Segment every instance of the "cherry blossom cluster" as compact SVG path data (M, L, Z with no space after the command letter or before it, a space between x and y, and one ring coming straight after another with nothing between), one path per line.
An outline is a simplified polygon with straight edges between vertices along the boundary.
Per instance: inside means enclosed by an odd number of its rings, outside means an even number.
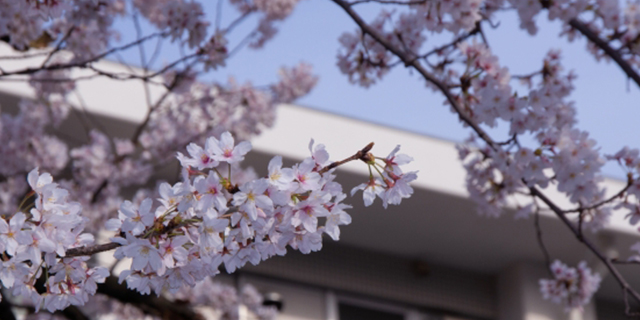
M446 30L454 33L458 33L463 30L467 31L473 29L476 23L482 19L482 7L483 1L479 0L465 0L439 1L426 1L411 7L415 10L415 19L424 23L426 28L431 31L439 32ZM490 8L493 4L495 7L494 1L486 1L485 5Z
M636 67L640 66L639 49L637 42L639 33L638 22L640 10L636 2L630 1L623 4L615 1L600 0L554 1L535 1L507 0L509 5L517 10L520 20L521 27L533 35L537 32L537 27L534 19L536 15L546 9L548 13L549 20L559 20L563 22L564 33L571 42L578 34L569 23L573 20L585 21L591 32L612 45L616 45L626 62ZM604 51L590 43L587 48L599 59L607 57ZM504 1L496 1L495 5L504 6Z
M56 173L64 167L68 161L67 146L61 139L45 131L46 126L52 121L51 115L56 115L56 107L49 108L48 102L22 100L19 105L19 113L13 116L4 112L0 120L0 137L6 142L0 145L0 167L0 174L7 177L21 175L19 179L24 180L24 175L34 167L40 167L44 170ZM16 192L24 192L23 188Z
M35 232L39 222L32 218L21 202L30 189L25 177L35 166L56 178L56 188L68 193L63 200L83 208L82 224L70 228L96 235L103 230L106 220L122 207L124 188L140 188L133 200L137 209L144 198L158 197L159 190L145 189L154 178L154 170L175 160L173 156L191 142L204 143L206 137L228 131L243 139L249 139L273 124L277 104L292 102L308 93L318 81L306 64L280 70L281 81L257 88L250 83L238 83L231 78L227 83L205 83L198 80L204 72L224 66L229 56L229 46L239 49L243 44L228 43L227 36L248 15L258 15L262 21L251 34L251 47L260 47L275 34L275 23L284 19L291 13L297 1L256 1L247 12L241 9L237 20L227 27L220 26L212 33L210 22L206 20L201 3L197 1L79 0L30 0L16 1L0 0L0 39L20 51L35 49L42 51L17 52L11 59L39 59L27 69L15 69L6 57L0 57L0 78L27 82L34 89L35 99L20 101L18 113L3 113L0 119L0 137L5 141L0 148L0 212L7 222L21 210L26 216L23 229ZM148 101L149 115L134 136L125 139L109 136L92 116L82 115L78 117L86 131L86 138L64 136L62 122L78 120L69 118L84 104L78 82L100 77L126 81L139 80L145 86L159 86L164 92L160 100ZM51 310L84 303L94 278L99 279L102 273L90 274L92 262L80 257L50 259L39 268L21 255L18 266L28 265L33 280L44 281L40 274L50 274L52 292L44 292L45 285L34 284L46 301L33 303ZM185 53L185 57L167 64L153 63L156 55L148 54L143 64L144 70L135 70L130 73L111 73L95 63L104 58L117 58L115 54L127 50L143 51L150 41L170 42ZM130 19L136 24L147 22L157 31L146 35L139 32L136 43L121 43L113 24L120 19ZM235 166L230 169L237 182L250 177L253 171ZM77 69L88 72L94 75L78 77ZM65 252L77 244L63 243ZM78 295L68 295L68 290L76 291ZM14 255L7 254L5 261Z
M95 56L105 51L118 36L113 28L114 18L126 14L129 8L140 14L172 40L190 49L196 49L209 58L209 65L215 65L214 61L226 56L224 33L228 30L217 30L216 34L207 39L208 30L210 23L206 19L201 3L196 1L149 1L131 0L131 7L126 0L58 0L54 1L28 0L15 1L3 0L0 4L0 37L6 37L6 41L19 50L26 50L31 47L42 47L54 40L64 37L65 48L73 53L76 61L89 61ZM250 46L256 48L261 47L277 33L275 23L288 17L296 6L298 0L263 0L261 1L230 1L242 15L255 14L261 16Z
M236 144L230 132L223 132L219 138L209 137L203 147L193 143L187 146L187 155L178 152L178 158L183 168L182 181L171 185L165 182L159 186L159 206L150 198L141 199L139 206L127 200L120 207L118 218L107 221L107 229L117 233L111 240L119 245L114 255L117 259L132 258L131 267L120 274L120 281L126 281L129 288L148 294L153 291L159 294L166 289L176 293L185 283L192 286L207 277L216 275L223 264L228 272L232 272L249 262L256 264L275 255L285 255L288 246L303 253L319 250L322 246L322 234L326 233L335 240L339 240L340 226L351 223L351 218L344 210L351 207L342 202L346 197L340 184L336 182L333 168L324 145L309 145L311 156L291 167L283 167L282 157L274 157L269 164L267 177L259 178L242 172L238 166L252 147L247 141ZM383 191L383 204L398 204L414 192L408 183L416 178L415 172L403 173L399 166L408 163L411 157L397 153L397 147L388 157L380 159L384 162L381 178L384 184L376 187ZM375 158L369 152L359 158L374 167ZM365 204L371 203L370 188L365 189Z
M618 2L605 0L562 0L558 1L498 0L456 0L452 1L423 1L407 2L402 10L392 11L382 10L379 16L368 25L382 33L387 41L398 43L395 47L412 54L417 58L426 58L435 53L444 57L445 64L453 62L447 59L452 51L450 46L444 46L439 50L423 55L419 53L426 38L426 31L437 33L449 33L455 37L464 36L465 31L474 34L481 32L479 24L485 21L493 21L499 11L514 10L519 16L521 28L533 35L537 33L536 16L546 10L549 20L560 20L563 24L563 33L571 42L579 35L570 23L577 19L585 24L593 34L606 42L613 47L617 46L622 58L631 65L640 67L640 47L637 40L640 33L640 6L634 1L627 2L621 7ZM347 74L351 82L367 87L383 77L395 63L390 62L392 55L378 43L358 30L354 33L346 33L341 36L340 42L343 49L338 55L338 65L343 73ZM599 59L607 57L604 51L590 43L587 48ZM390 30L384 28L385 24L391 26ZM436 72L438 64L432 64Z
M598 290L601 280L600 275L592 272L584 261L580 262L576 268L570 267L557 260L551 264L550 269L554 279L541 279L539 282L541 291L544 299L564 306L568 309L575 308L580 308L588 303L594 293Z
M354 33L343 33L339 39L342 49L338 54L338 60L337 64L343 74L348 74L350 83L355 83L364 87L368 87L376 82L377 79L381 79L387 73L392 62L392 56L383 46L370 36L364 34L359 29ZM391 42L413 50L419 49L426 39L421 30L426 23L416 15L402 14L394 26L392 31L387 32L385 28L387 24L391 24L393 15L392 12L382 11L375 20L371 23L371 27L384 34L386 40Z
M3 251L0 277L3 287L12 290L13 294L31 299L36 309L44 308L50 311L63 309L70 305L82 305L97 291L97 284L103 282L109 273L105 267L89 267L87 263L88 257L67 257L66 252L70 249L94 244L94 236L83 232L86 219L80 215L81 205L68 200L68 192L54 183L51 175L47 173L40 174L36 168L28 174L28 181L31 191L23 205L22 210L13 214L8 221L0 218L0 251Z
M526 188L536 186L546 189L550 182L573 203L587 208L577 217L582 225L596 231L607 225L612 209L612 205L592 206L604 200L605 190L597 185L602 179L599 171L606 159L601 156L594 140L588 137L588 133L575 128L575 110L571 102L564 101L572 89L573 74L563 75L559 52L551 51L546 57L541 75L542 81L525 95L517 94L509 84L510 76L506 68L500 67L495 56L491 55L483 44L471 44L461 43L460 49L471 67L466 73L474 76L469 87L459 97L471 119L495 127L500 120L508 121L512 138L502 147L496 149L494 145L460 147L460 157L468 171L467 186L471 196L479 205L478 212L491 216L499 216L509 197L519 192L527 192ZM538 145L530 147L519 144L518 136L526 134L533 135ZM523 217L532 212L533 206L528 205L518 216ZM471 139L471 146L476 139Z
M189 1L133 1L134 6L151 22L156 25L159 29L168 31L173 40L182 39L184 32L188 33L186 42L190 48L194 48L202 43L206 36L209 23L204 20L204 14L202 6L199 2Z
M175 298L203 299L220 307L223 312L231 312L237 303L243 304L262 318L270 318L274 311L261 308L261 301L255 289L246 288L237 302L212 300L211 290L228 291L208 284L194 289L184 289L218 274L221 264L231 273L249 262L256 264L275 255L285 255L287 247L307 253L321 249L323 232L335 240L339 239L341 226L351 222L341 185L335 181L335 168L348 161L361 159L380 173L380 177L358 187L354 191L364 189L365 204L369 206L377 194L385 204L398 204L414 192L408 183L416 178L416 172L403 173L400 166L412 161L411 157L398 153L398 146L385 158L376 158L369 152L371 145L339 163L331 162L323 144L309 143L310 156L292 167L283 167L283 159L278 156L269 161L267 177L258 177L238 167L252 147L248 141L237 143L228 131L218 137L209 137L203 146L193 143L187 146L187 154L178 153L177 157L182 167L182 180L174 184L164 183L159 185L157 202L148 197L133 202L125 201L119 206L118 217L107 221L105 229L116 232L111 239L116 248L115 259L131 258L131 267L119 274L120 281L143 294L171 292ZM0 218L0 250L4 251L0 273L0 282L16 295L31 299L36 309L61 310L70 305L84 305L109 274L105 267L90 267L87 255L101 251L94 243L94 236L83 231L88 219L81 215L82 204L69 201L69 192L58 185L49 173L41 173L35 168L27 178L31 191L8 221ZM107 143L103 140L101 149L98 145L78 149L72 156L82 155L86 161L102 154ZM196 290L200 295L189 295L184 292ZM236 295L219 293L219 297L232 297ZM87 164L83 171L97 166Z
M308 64L301 63L293 68L281 68L279 81L271 85L267 91L256 88L251 83L239 84L232 77L227 84L209 84L197 81L189 86L189 91L178 92L157 108L139 137L139 142L144 150L143 157L149 159L160 159L164 161L172 158L175 152L192 141L203 141L205 136L218 135L224 131L231 131L234 135L243 139L247 139L258 134L265 128L272 126L275 118L276 106L281 103L289 103L309 93L317 81L317 77L313 75Z
M257 36L253 39L249 45L253 48L261 48L269 40L275 36L278 30L276 26L278 22L284 20L292 13L299 1L300 0L230 0L230 3L234 6L244 15L255 13L259 16L258 26L256 29Z
M0 120L0 136L7 141L0 146L0 173L8 179L0 182L0 195L3 212L14 212L27 187L23 176L35 166L56 175L66 168L71 169L72 178L60 182L84 208L92 208L86 212L91 221L87 224L88 231L95 232L101 229L110 213L116 211L122 201L120 191L123 187L143 185L152 178L154 166L162 165L173 159L173 154L192 141L203 141L203 137L229 130L246 140L273 124L277 104L284 102L288 103L308 93L317 81L309 65L302 64L292 68L282 68L280 81L275 83L266 90L256 88L249 83L239 84L232 80L229 85L209 84L196 81L187 82L188 78L180 78L186 82L157 107L137 139L123 139L111 137L96 129L86 132L89 139L86 144L71 148L58 136L50 134L70 115L71 106L67 99L74 89L73 82L30 82L38 92L38 100L22 100L18 115L3 114ZM53 77L65 78L68 73L63 70L38 73L38 77L46 79Z
M386 158L379 158L371 160L368 164L370 168L369 182L361 184L355 187L351 191L352 196L359 190L363 190L363 198L365 206L370 206L374 201L377 196L381 199L385 208L390 204L398 205L404 198L408 198L412 195L413 191L409 183L417 178L417 171L413 171L404 173L399 166L407 164L414 159L406 154L397 154L400 148L399 144ZM373 170L377 172L379 177L374 177ZM382 164L377 163L376 160L380 160Z
M624 193L621 194L620 199L614 207L628 213L624 217L629 219L629 223L635 227L640 220L640 181L638 177L640 177L640 151L635 148L624 147L615 154L606 156L608 160L617 162L623 170L627 173L628 181L628 185ZM627 261L632 261L636 262L640 261L640 242L633 244L630 248L635 254L629 257Z
M549 52L544 64L544 75L540 84L528 92L528 96L516 95L509 82L510 76L507 69L499 65L497 59L483 43L461 43L459 47L470 68L460 78L474 77L458 97L465 107L464 111L474 121L495 127L499 121L507 121L510 126L511 139L505 148L496 148L488 145L475 152L468 147L460 147L460 157L465 163L468 173L467 185L473 199L482 204L479 210L493 216L499 215L500 207L506 204L506 197L514 193L520 188L538 185L545 189L550 181L557 182L559 191L565 192L573 203L593 203L601 198L601 191L597 188L598 173L603 161L595 147L595 142L585 133L573 128L575 111L571 103L563 100L571 92L573 75L562 75L558 52ZM532 148L522 146L516 138L523 134L533 134L539 146ZM544 173L552 168L555 176ZM478 156L471 158L472 153Z

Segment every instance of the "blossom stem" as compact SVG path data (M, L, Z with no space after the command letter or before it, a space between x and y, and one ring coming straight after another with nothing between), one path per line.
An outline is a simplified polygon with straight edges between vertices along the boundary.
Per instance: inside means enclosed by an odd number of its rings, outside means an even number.
M34 192L33 190L28 193L27 194L22 201L19 206L19 207L18 211L22 211L23 207L29 198L30 199L34 194L35 196L35 190Z
M367 163L372 161L373 156L368 153L374 147L374 142L372 142L357 152L353 155L340 161L334 162L325 167L317 172L321 175L330 170L349 162L355 160L361 160Z

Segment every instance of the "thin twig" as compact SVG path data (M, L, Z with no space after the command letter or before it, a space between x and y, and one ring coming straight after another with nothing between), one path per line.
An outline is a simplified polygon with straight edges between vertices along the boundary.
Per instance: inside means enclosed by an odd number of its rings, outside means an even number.
M74 82L86 80L90 80L103 75L100 74L94 74L86 76L82 76L75 78L65 78L67 77L61 78L24 78L26 77L18 78L4 78L0 77L0 82L54 82L59 83L70 82Z
M421 58L427 58L432 55L438 53L440 53L447 49L455 46L461 42L472 36L477 34L479 32L478 31L477 27L467 33L458 37L451 42L445 45L435 48L428 52L418 57Z
M636 260L620 260L613 258L615 259L611 259L611 262L615 264L627 265L634 264L640 264L640 261Z
M361 160L365 162L369 162L373 160L368 152L374 147L374 142L372 142L357 152L353 155L347 158L340 161L334 162L317 172L321 175L328 171L351 161L357 160Z
M158 38L156 42L156 45L152 54L152 55L148 61L147 64L149 67L154 67L152 66L156 63L155 62L159 56L160 55L163 42L164 39L162 38Z
M640 302L640 294L631 287L619 271L613 264L610 259L605 256L590 240L584 237L579 237L579 232L572 222L568 219L560 208L540 191L534 187L529 187L531 194L535 196L545 203L565 225L576 237L581 242L593 253L594 253L599 260L603 262L609 271L621 287L624 292L631 294L634 299L638 302Z
M633 185L634 181L631 176L629 176L627 185L617 193L609 198L587 207L579 207L574 209L564 210L563 209L563 213L572 213L590 210L596 209L623 196L632 185Z
M62 49L62 46L71 35L73 31L74 31L76 27L72 25L64 36L59 42L56 46L54 50L49 53L46 58L41 64L41 68L45 66L52 59L54 55Z
M76 62L55 64L43 67L33 68L28 68L20 70L14 71L4 72L0 73L0 77L15 75L33 74L45 70L53 70L68 69L76 67L85 67L92 62L97 61L109 55L119 51L125 50L155 37L163 36L167 33L155 33L141 39L122 46L113 48L95 56L85 60Z
M47 51L45 52L26 53L19 55L0 56L0 60L16 60L27 59L36 57L45 56L51 53L51 51Z
M255 30L245 36L235 47L231 49L227 55L227 58L231 58L233 56L238 52L247 44L251 41L253 37L255 37L258 33L257 27Z
M230 23L227 27L223 32L223 33L228 34L234 29L243 21L249 16L253 13L254 13L256 9L249 9L249 10L245 12L240 16Z
M188 65L185 69L180 72L176 73L171 83L166 87L167 91L152 105L150 105L146 116L142 123L137 127L131 139L133 144L137 144L138 140L144 129L148 124L150 120L152 115L164 102L170 95L175 88L181 81L183 76L189 72L190 72L193 63Z
M540 220L539 215L539 209L536 209L535 213L534 214L534 224L536 232L537 241L540 248L543 253L545 261L545 265L547 266L547 271L550 272L549 266L551 265L551 260L550 255L544 243L542 231L539 220Z
M144 75L148 75L148 62L146 58L146 52L143 45L138 46L141 65ZM152 107L151 96L149 84L147 80L143 80L143 89L144 87L145 100L149 109L153 108ZM137 14L133 14L132 18L133 18L134 23L136 31L136 36L139 40L142 36L142 30Z

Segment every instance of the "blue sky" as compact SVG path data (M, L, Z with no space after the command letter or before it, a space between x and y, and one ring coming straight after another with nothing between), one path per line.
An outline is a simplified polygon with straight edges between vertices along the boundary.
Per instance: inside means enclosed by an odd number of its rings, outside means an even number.
M352 85L336 66L336 54L339 47L337 39L343 32L355 30L356 26L343 11L330 1L302 0L290 18L282 23L278 35L261 50L244 49L227 62L227 67L206 75L205 79L225 81L231 75L241 82L250 81L256 85L267 84L276 80L278 67L303 61L312 64L320 80L311 94L299 101L301 105L454 141L462 141L470 132L459 124L456 116L443 105L444 97L425 88L424 83L417 75L401 67L392 71L379 83L367 89ZM501 64L509 67L512 74L525 74L539 69L545 54L551 49L562 49L564 66L577 74L576 89L570 98L576 102L579 128L589 131L605 153L612 153L624 146L640 147L637 122L640 118L640 88L627 80L616 64L598 61L587 52L585 38L570 44L565 38L559 38L560 24L548 22L546 16L538 17L539 32L534 38L519 28L515 12L504 12L496 17L500 24L495 30L485 26L485 31L492 50L499 56ZM249 32L254 25L252 20L235 30L230 40L232 45ZM370 18L376 15L380 7L362 5L356 7L364 16ZM159 62L175 59L180 54L166 45ZM605 175L624 177L624 173L613 163L604 168ZM442 44L442 37L428 35L426 50ZM214 22L216 1L203 1L208 5L205 9L210 20ZM129 24L120 24L124 40L133 36ZM223 22L231 19L236 15L232 8L224 7ZM505 127L494 130L498 141L504 137ZM126 54L125 59L131 62L138 61Z

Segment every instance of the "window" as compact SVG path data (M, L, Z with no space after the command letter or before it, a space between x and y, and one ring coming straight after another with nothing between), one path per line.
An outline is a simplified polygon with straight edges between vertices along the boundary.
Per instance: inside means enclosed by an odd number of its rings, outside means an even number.
M371 320L405 320L405 317L403 313L397 313L388 311L378 310L373 309L368 307L359 306L347 303L340 302L338 307L339 319L342 320L360 320L364 319Z
M337 296L333 292L329 291L326 296L327 308L327 320L424 320L444 320L441 316L434 315L425 313L415 309L404 307L391 303L387 303L379 300L356 298L352 296L341 295Z

